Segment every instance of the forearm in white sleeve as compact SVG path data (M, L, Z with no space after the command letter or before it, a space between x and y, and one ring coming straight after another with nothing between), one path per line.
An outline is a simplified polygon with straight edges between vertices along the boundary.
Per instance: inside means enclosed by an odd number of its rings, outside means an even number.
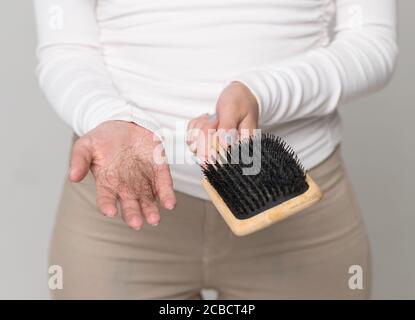
M159 130L159 125L155 120L132 103L122 97L114 86L107 71L100 49L98 30L95 13L96 0L34 0L37 23L39 45L37 51L39 61L38 68L38 74L40 85L50 103L65 122L69 124L78 135L83 135L105 121L112 120L120 120L134 122L152 131Z
M323 115L331 112L341 103L375 90L380 88L387 83L393 71L398 51L396 31L396 5L395 0L336 0L336 23L333 40L328 46L310 51L303 56L295 58L280 64L271 66L265 70L253 70L232 78L231 81L239 81L245 84L256 97L259 105L259 127L271 126L280 123L306 117Z

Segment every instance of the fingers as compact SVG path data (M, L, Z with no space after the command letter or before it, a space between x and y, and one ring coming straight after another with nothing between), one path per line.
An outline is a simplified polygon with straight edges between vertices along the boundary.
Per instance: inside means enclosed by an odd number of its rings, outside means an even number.
M210 129L215 129L217 126L217 120L216 115L205 114L194 119L190 122L188 126L187 137L187 142L192 153L196 153L197 149L198 141L201 135L207 135L207 131Z
M138 230L144 225L144 217L148 224L156 226L160 223L160 213L156 203L147 199L133 199L126 196L120 198L120 202L122 211L122 219L132 228ZM99 184L97 184L97 206L102 213L109 217L114 217L117 213L116 203L117 199L116 195L106 187Z
M146 200L141 200L140 203L142 213L146 219L147 223L153 226L157 226L159 224L160 220L160 213L158 208L154 201L153 202Z
M190 146L191 151L196 154L197 158L203 162L208 158L209 154L209 150L211 142L211 138L213 133L217 128L218 122L216 115L205 115L196 119L195 123L193 126L192 139L192 143Z
M129 198L121 198L120 201L122 211L122 215L123 219L127 224L129 226L134 229L138 230L143 226L144 222L139 202L135 199Z
M197 136L196 147L196 156L202 163L213 156L214 157L216 153L216 147L214 139L215 139L216 130L218 125L217 119L215 122L211 123L208 122L204 124L200 131L199 135Z
M188 132L195 128L195 127L199 127L197 125L201 122L202 122L209 118L209 114L207 113L204 114L196 118L192 119L189 123L187 128Z
M173 188L173 183L168 164L164 164L160 166L158 171L155 177L155 186L156 192L162 206L169 210L173 210L176 204L176 199L175 194Z
M96 201L98 209L105 215L109 217L112 217L116 216L117 212L116 202L117 200L116 194L112 192L105 186L100 183L96 183Z
M87 174L89 170L91 164L92 158L92 151L90 147L87 139L81 138L75 142L73 148L70 163L69 179L73 182L78 182L82 180Z
M208 114L204 114L192 120L191 120L188 125L187 130L187 134L186 141L189 147L189 149L192 153L196 153L197 148L196 147L196 142L201 128L206 121L208 121L209 116Z

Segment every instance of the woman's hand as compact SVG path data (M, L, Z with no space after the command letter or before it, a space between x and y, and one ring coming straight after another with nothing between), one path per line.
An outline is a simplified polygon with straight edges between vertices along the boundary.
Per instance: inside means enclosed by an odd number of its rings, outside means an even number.
M231 82L223 91L218 99L216 109L216 116L212 117L207 114L198 117L190 121L187 128L188 132L187 138L187 142L191 151L197 153L197 157L203 161L207 159L209 146L208 139L212 136L209 132L217 131L221 145L225 146L234 142L239 138L248 137L258 125L258 104L255 97L245 85L239 82Z
M105 216L114 217L117 213L116 201L120 201L123 219L129 226L135 229L141 228L145 220L152 225L157 225L160 220L160 214L156 202L156 198L160 200L161 205L167 209L173 209L176 202L172 181L168 165L164 156L160 141L155 138L153 133L135 124L122 121L108 121L100 125L76 141L73 148L69 178L72 182L78 182L85 178L90 168L96 180L96 202L99 209ZM157 151L161 157L156 158Z

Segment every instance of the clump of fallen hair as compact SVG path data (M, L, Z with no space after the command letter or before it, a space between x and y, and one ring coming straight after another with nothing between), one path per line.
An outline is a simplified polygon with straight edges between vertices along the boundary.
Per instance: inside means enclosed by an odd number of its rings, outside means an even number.
M133 147L129 147L120 152L117 157L113 160L109 166L104 169L100 176L101 182L112 193L116 195L124 194L132 198L146 199L153 202L156 198L155 181L157 172L154 165L141 154Z

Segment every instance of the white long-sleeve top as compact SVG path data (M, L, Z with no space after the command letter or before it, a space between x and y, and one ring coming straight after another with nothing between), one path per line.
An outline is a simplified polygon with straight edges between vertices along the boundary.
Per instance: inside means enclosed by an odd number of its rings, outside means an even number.
M34 0L38 29L38 72L40 84L52 106L79 136L105 121L112 120L132 121L153 131L162 128L177 131L178 126L204 113L214 113L217 99L223 87L231 81L242 81L252 92L257 99L259 107L259 128L283 137L295 150L306 168L311 168L325 159L342 139L337 105L385 86L392 73L397 55L396 22L396 0L110 0ZM200 186L201 171L196 164L176 164L172 161L171 169L176 189L201 198L208 198ZM184 140L177 139L176 143L184 144Z

